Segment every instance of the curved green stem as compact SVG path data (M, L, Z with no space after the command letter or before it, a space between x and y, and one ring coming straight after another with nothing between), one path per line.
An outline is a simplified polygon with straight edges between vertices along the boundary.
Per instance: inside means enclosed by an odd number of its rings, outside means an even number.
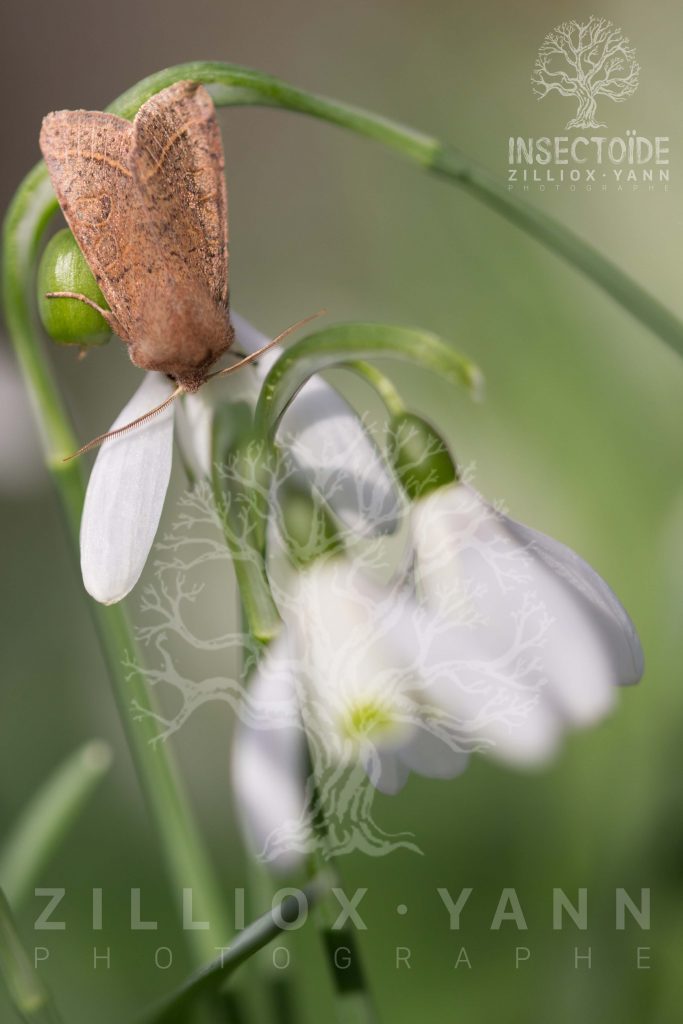
M143 103L158 91L179 80L188 79L208 85L218 106L262 105L302 113L339 126L388 146L428 171L456 185L510 221L584 274L678 353L683 356L683 321L605 256L553 218L510 193L503 184L457 149L431 136L370 112L296 88L278 79L254 70L227 63L199 61L181 64L158 72L139 82L110 105L109 111L130 119ZM39 164L25 181L24 189L34 177L34 184L45 183L47 176L44 164ZM42 211L47 217L56 207L52 199Z
M368 383L374 390L383 403L388 413L393 417L398 416L407 412L407 408L401 396L391 380L372 364L361 360L345 363L344 368L355 373Z
M139 1024L183 1024L187 1019L187 1008L196 1002L198 995L214 992L225 984L238 968L285 930L287 924L295 922L299 913L299 903L296 897L289 895L282 900L276 910L272 909L264 913L237 935L233 942L221 952L220 956L211 961L185 982L159 1005L142 1016ZM303 892L308 907L313 907L326 893L329 887L329 880L322 871L315 879L311 880Z
M507 219L586 276L589 280L600 287L624 309L677 352L679 356L683 356L683 321L620 268L596 249L552 217L513 195L484 169L469 160L453 147L441 146L429 168L434 173L456 183L471 195Z
M406 362L435 373L443 380L457 387L463 387L475 397L481 393L483 378L477 366L431 332L391 325L368 323L345 323L315 332L292 344L279 358L268 373L260 393L255 414L256 428L260 436L272 439L282 416L290 403L304 384L312 375L334 367L350 367L358 372L364 361L376 358L388 358ZM394 390L392 402L400 401Z

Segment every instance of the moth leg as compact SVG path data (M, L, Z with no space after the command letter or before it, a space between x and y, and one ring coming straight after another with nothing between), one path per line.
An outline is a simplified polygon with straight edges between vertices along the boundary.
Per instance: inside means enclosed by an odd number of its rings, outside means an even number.
M44 297L49 299L62 298L68 298L77 300L82 302L89 306L101 315L107 322L114 332L117 330L118 323L112 311L102 307L85 295L78 293L65 291L63 292L56 292L46 293Z

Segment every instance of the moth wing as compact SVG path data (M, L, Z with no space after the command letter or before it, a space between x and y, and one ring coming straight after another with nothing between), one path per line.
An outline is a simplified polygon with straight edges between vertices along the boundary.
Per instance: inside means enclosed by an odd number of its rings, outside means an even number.
M65 217L115 317L117 333L127 342L134 336L145 313L146 297L139 288L129 287L135 278L141 253L149 253L149 229L147 210L129 165L129 157L133 136L133 125L117 116L100 111L55 111L44 118L40 136L40 145L56 194ZM148 246L139 247L146 237Z
M224 175L224 154L213 103L206 89L196 83L178 82L154 96L141 107L133 123L134 139L130 163L144 199L163 240L165 249L180 257L184 272L196 281L206 283L211 299L228 309L228 257L227 192Z

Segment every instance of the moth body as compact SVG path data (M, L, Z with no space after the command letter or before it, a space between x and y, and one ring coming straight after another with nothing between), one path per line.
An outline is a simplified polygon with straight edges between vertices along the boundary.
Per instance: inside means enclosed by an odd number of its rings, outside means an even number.
M127 342L131 361L141 369L163 372L183 386L185 391L195 391L204 381L210 368L228 349L233 342L234 334L228 309L205 299L202 293L184 294L180 291L169 295L156 318L149 318L144 331L138 338L134 336Z

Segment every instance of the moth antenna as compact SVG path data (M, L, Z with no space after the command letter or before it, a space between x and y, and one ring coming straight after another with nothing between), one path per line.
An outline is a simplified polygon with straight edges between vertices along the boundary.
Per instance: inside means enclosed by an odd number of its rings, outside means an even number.
M182 385L178 385L173 393L159 405L127 424L114 430L101 434L61 461L66 462L70 461L100 445L106 440L118 437L139 426L144 424L156 416L172 404L179 395L183 393L185 389Z
M207 376L207 380L226 375L232 374L240 368L254 361L266 352L281 342L292 333L313 320L328 313L326 309L322 309L312 314L311 314L291 325L283 331L274 339L254 352L230 366L213 372Z
M174 392L165 400L156 407L129 423L117 429L99 435L73 453L61 460L67 462L72 460L100 445L107 440L118 437L137 427L142 425L166 409L185 389L183 385L178 385ZM219 370L207 375L206 380L233 373L240 368L252 362L279 343L296 330L326 313L327 309L321 309L289 326L274 339L256 351L229 367ZM80 297L72 293L51 293L49 297Z

